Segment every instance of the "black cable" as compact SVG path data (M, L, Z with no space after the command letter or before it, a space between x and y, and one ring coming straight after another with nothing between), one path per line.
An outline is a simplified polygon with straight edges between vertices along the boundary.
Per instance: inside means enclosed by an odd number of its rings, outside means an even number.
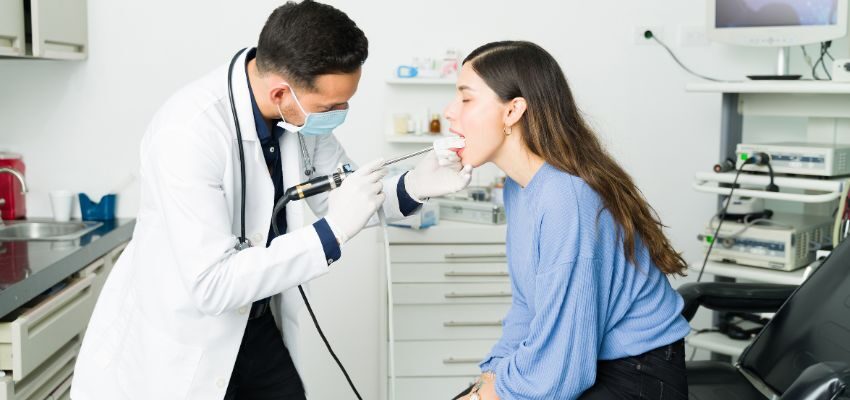
M362 398L355 386L347 371L338 357L332 348L320 325L316 316L301 284L298 286L299 291L316 329L330 354L340 369L357 399L362 400ZM272 220L272 228L276 235L279 235L279 229L276 222L278 212L291 200L291 196L284 196L276 205Z
M709 81L716 82L725 82L727 81L706 76L698 73L692 70L681 62L679 58L675 54L667 45L655 36L651 30L644 31L644 37L647 39L653 39L665 49L679 66L687 72L695 76Z
M818 59L815 63L812 69L812 75L815 80L824 80L818 76L817 71L818 66L820 66L827 76L827 80L831 80L831 74L828 69L824 60L824 57L827 56L831 57L831 54L829 54L829 48L831 45L831 41L826 42L821 42L820 47L820 54Z
M700 282L706 268L709 257L715 243L719 240L718 235L723 223L725 215L731 201L733 193L737 185L740 174L743 170L744 166L752 162L753 158L749 158L738 168L729 193L724 206L719 214L719 219L718 224L711 241L710 241L708 250L706 252L704 260L696 282Z
M328 340L323 332L301 285L299 285L298 288L302 298L317 330L328 350L344 375L348 383L355 395L359 400L362 400L362 398L345 368L331 347Z

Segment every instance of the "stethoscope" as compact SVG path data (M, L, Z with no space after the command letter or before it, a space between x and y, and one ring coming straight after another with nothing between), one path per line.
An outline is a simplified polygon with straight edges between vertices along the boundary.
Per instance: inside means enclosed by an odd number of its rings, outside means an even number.
M232 76L235 65L237 61L248 48L244 48L237 52L233 57L229 65L227 81L228 81L228 95L237 138L239 156L241 185L240 186L241 195L240 212L240 231L239 242L236 247L238 251L252 246L246 235L246 224L245 220L246 210L246 172L244 150L242 140L241 128L234 100ZM313 174L316 170L308 151L302 134L298 132L299 144L302 157L305 167L304 174L309 177Z

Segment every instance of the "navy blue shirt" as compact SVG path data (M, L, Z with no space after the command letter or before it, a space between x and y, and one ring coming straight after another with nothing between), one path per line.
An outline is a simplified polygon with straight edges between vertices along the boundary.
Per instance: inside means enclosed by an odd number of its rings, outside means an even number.
M274 186L274 203L281 199L284 193L281 153L279 138L284 134L284 129L274 124L270 130L258 107L249 80L248 85L254 118L255 126L261 145L266 163ZM330 227L324 218L313 224L323 246L328 266L342 257L340 246ZM276 222L279 232L285 233L287 228L286 214L284 209L278 214ZM270 245L275 236L273 228L270 223L266 248ZM251 49L246 56L246 63L256 57L256 49Z

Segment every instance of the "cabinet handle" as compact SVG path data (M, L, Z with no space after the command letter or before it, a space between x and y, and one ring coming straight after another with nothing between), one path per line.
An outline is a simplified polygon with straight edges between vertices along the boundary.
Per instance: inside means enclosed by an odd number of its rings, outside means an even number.
M509 292L478 293L461 293L451 292L444 295L445 299L470 298L500 298L511 297L511 293Z
M446 359L443 359L443 363L446 364L477 364L481 362L481 359L475 358L460 358L450 357Z
M443 326L451 328L452 327L502 327L502 321L500 320L498 321L493 321L489 322L485 321L474 322L470 321L471 322L459 321L461 322L455 321L448 321L443 323Z
M449 271L443 275L448 278L455 277L509 277L508 272L463 272Z
M500 253L490 253L468 254L464 254L450 253L443 255L446 260L470 259L491 258L506 258L506 253L502 252Z

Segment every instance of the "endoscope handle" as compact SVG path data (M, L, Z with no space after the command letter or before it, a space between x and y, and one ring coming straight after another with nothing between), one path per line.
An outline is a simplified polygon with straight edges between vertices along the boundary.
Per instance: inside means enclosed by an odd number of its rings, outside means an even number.
M340 186L345 178L355 171L349 164L345 164L332 174L315 178L287 189L275 205L272 216L274 233L278 235L280 234L274 221L276 221L278 213L283 209L288 202L299 200L332 190Z

